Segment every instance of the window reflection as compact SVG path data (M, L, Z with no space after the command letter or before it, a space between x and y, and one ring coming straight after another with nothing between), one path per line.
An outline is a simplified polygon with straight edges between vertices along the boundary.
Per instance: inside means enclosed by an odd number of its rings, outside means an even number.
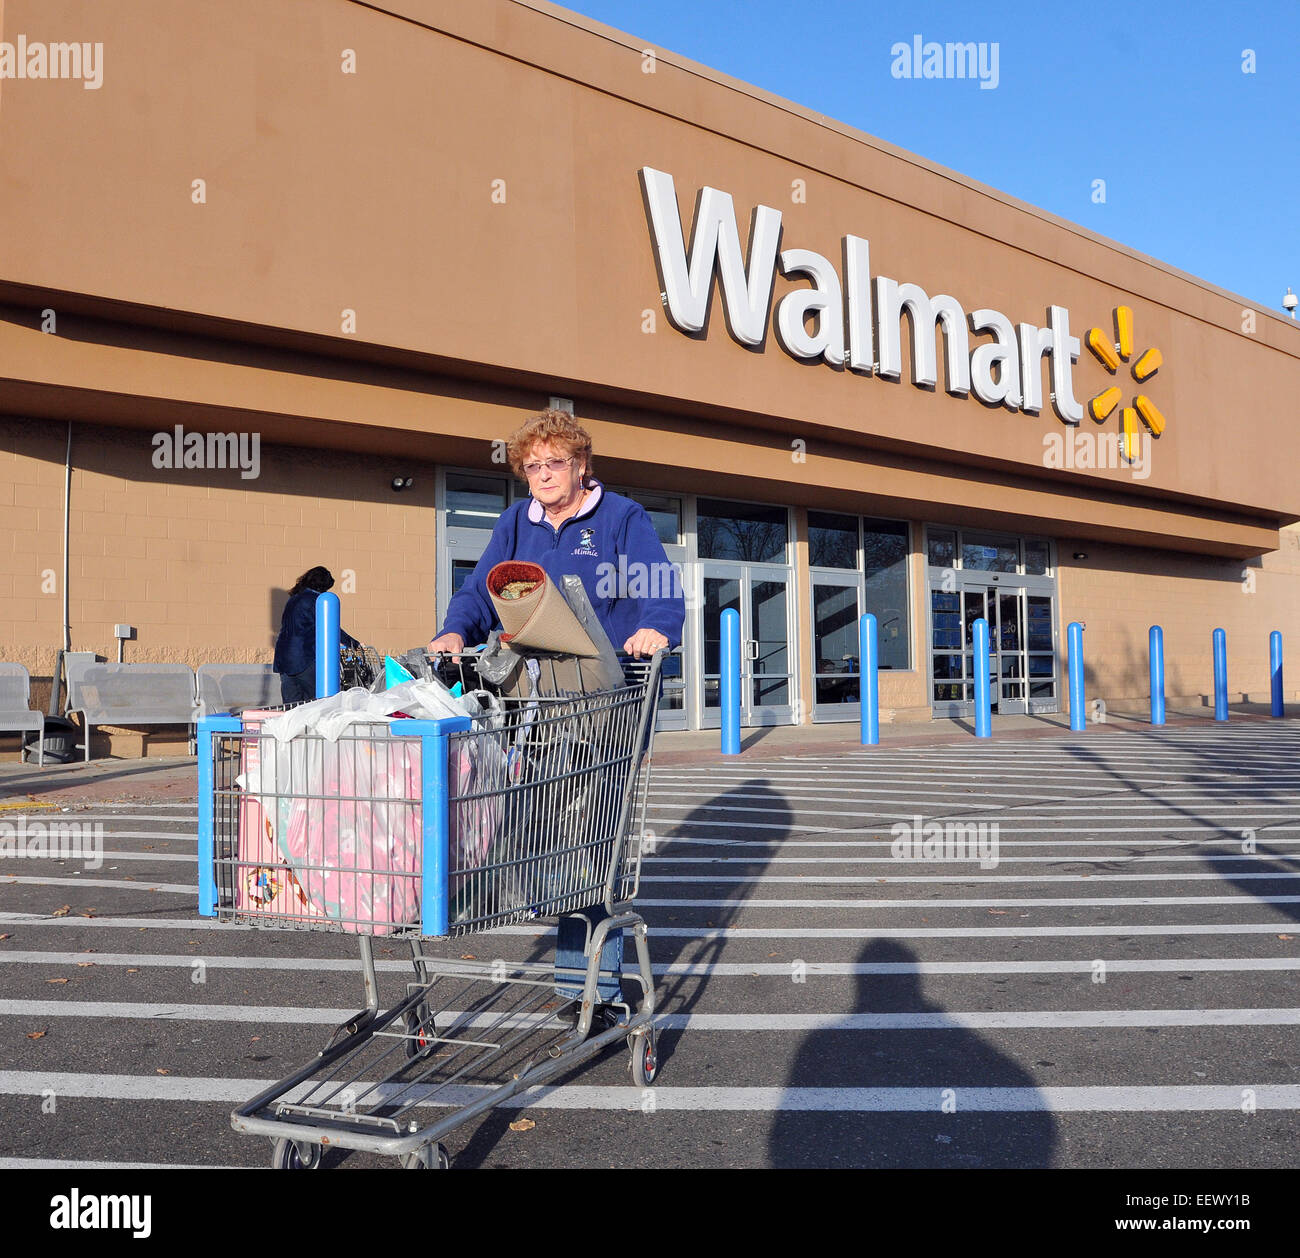
M700 558L770 563L786 563L788 542L787 513L785 508L754 504L721 501L701 498L697 506L698 551Z

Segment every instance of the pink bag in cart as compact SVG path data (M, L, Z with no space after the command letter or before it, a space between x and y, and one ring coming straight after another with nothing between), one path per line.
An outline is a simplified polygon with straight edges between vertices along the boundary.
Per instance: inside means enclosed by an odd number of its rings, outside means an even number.
M299 739L287 745L299 754L307 798L293 799L285 839L286 853L313 906L348 932L384 935L401 926L418 925L420 917L422 834L420 799L420 744L416 741L361 736L337 740ZM386 725L375 730L387 734Z
M308 793L314 798L294 800L287 829L287 854L307 890L313 909L338 922L344 931L383 935L400 926L420 925L423 808L410 801L420 801L422 748L419 740L365 738L334 743L316 739L309 745L319 753L319 772L309 752ZM449 770L452 800L485 791L482 797L451 805L449 831L449 894L454 901L471 872L484 866L502 813L500 796L491 793L491 781L483 763L497 747L489 738L453 739Z
M331 728L323 719L317 736L306 704L295 712L297 724L275 739L263 730L259 757L244 766L247 813L241 811L241 834L264 836L261 848L250 847L249 865L277 881L276 894L306 901L295 911L331 923L348 932L382 935L420 923L422 857L421 740L390 737L389 722L401 713L368 717L364 711L353 711ZM501 816L501 774L488 772L492 764L504 765L504 756L492 735L452 740L449 779L453 799L486 790L484 797L451 806L449 882L453 897L469 871L484 865ZM283 876L270 867L268 849L272 842L284 868ZM271 885L254 883L251 894L263 899ZM245 724L271 714L245 713ZM338 716L328 708L321 708L320 717Z
M288 820L290 799L269 799L245 792L240 800L234 895L235 909L262 917L269 916L306 920L321 917L321 911L312 905L292 868L280 849L275 835L283 832ZM241 740L241 781L246 784L260 774L262 739L255 737ZM263 721L280 714L273 710L247 710L242 715L243 730L256 734ZM275 744L268 740L273 755Z

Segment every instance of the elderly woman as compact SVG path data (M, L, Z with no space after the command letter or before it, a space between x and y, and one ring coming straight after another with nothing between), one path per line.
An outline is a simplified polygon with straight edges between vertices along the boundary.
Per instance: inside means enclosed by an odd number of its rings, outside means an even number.
M555 582L572 573L579 576L597 616L615 646L636 657L680 645L685 606L677 583L651 579L672 569L647 512L638 503L605 489L592 475L592 443L589 434L567 413L549 409L523 426L509 440L507 454L513 471L528 482L530 497L511 506L499 518L486 549L469 579L450 601L443 627L429 645L430 652L455 652L484 641L498 621L485 584L488 573L497 564L511 559L540 564ZM575 997L580 993L588 926L605 917L603 906L560 920L557 943L557 989L562 996ZM622 931L612 931L602 950L598 996L607 1007L621 1004ZM674 592L661 597L630 597L609 577L625 573L627 589Z

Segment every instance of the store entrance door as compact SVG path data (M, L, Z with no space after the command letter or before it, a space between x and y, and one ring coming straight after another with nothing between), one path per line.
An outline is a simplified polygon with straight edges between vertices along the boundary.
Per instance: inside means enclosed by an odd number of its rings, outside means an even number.
M981 584L963 583L961 594L966 658L965 673L973 681L973 628L975 620L982 617L989 624L989 679L991 712L1000 715L1023 714L1028 711L1025 684L1024 632L1025 594L1023 589ZM962 715L974 715L973 686L969 693L969 707Z
M1027 713L1028 706L1025 640L1026 595L1025 589L964 580L956 592L931 591L933 648L934 706L935 716L968 717L974 716L974 623L983 617L989 625L989 679L991 712L1002 715ZM955 652L957 634L961 634L961 655Z
M790 578L787 570L763 566L712 561L700 563L701 596L698 640L702 645L703 659L696 675L702 679L700 728L717 728L720 724L721 612L730 608L740 612L741 660L741 725L749 726L794 723L794 684L790 625L792 605Z

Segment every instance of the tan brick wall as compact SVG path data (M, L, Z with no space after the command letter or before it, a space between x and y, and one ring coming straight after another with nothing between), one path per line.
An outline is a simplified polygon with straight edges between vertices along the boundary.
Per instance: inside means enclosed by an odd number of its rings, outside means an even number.
M1272 629L1280 629L1292 660L1286 687L1288 699L1297 697L1300 670L1300 532L1295 525L1281 530L1282 548L1255 560L1224 560L1059 538L1062 641L1069 621L1083 620L1087 694L1111 703L1137 699L1144 703L1149 693L1148 630L1153 623L1163 626L1167 699L1194 699L1213 695L1212 630L1221 626L1227 634L1229 698L1267 702L1270 692L1268 636ZM1085 561L1072 560L1075 551L1088 554Z
M434 626L435 483L433 462L262 445L258 478L242 480L238 469L155 468L152 432L76 424L74 428L68 577L72 647L116 659L115 623L134 624L138 638L125 644L127 661L181 661L194 667L209 661L270 662L286 593L300 572L322 563L335 574L345 629L378 648L404 650L428 640ZM44 707L56 651L62 643L64 424L5 419L0 420L0 496L8 537L0 563L0 657L24 664L33 675L34 700ZM398 471L415 478L412 489L396 495L389 484Z

